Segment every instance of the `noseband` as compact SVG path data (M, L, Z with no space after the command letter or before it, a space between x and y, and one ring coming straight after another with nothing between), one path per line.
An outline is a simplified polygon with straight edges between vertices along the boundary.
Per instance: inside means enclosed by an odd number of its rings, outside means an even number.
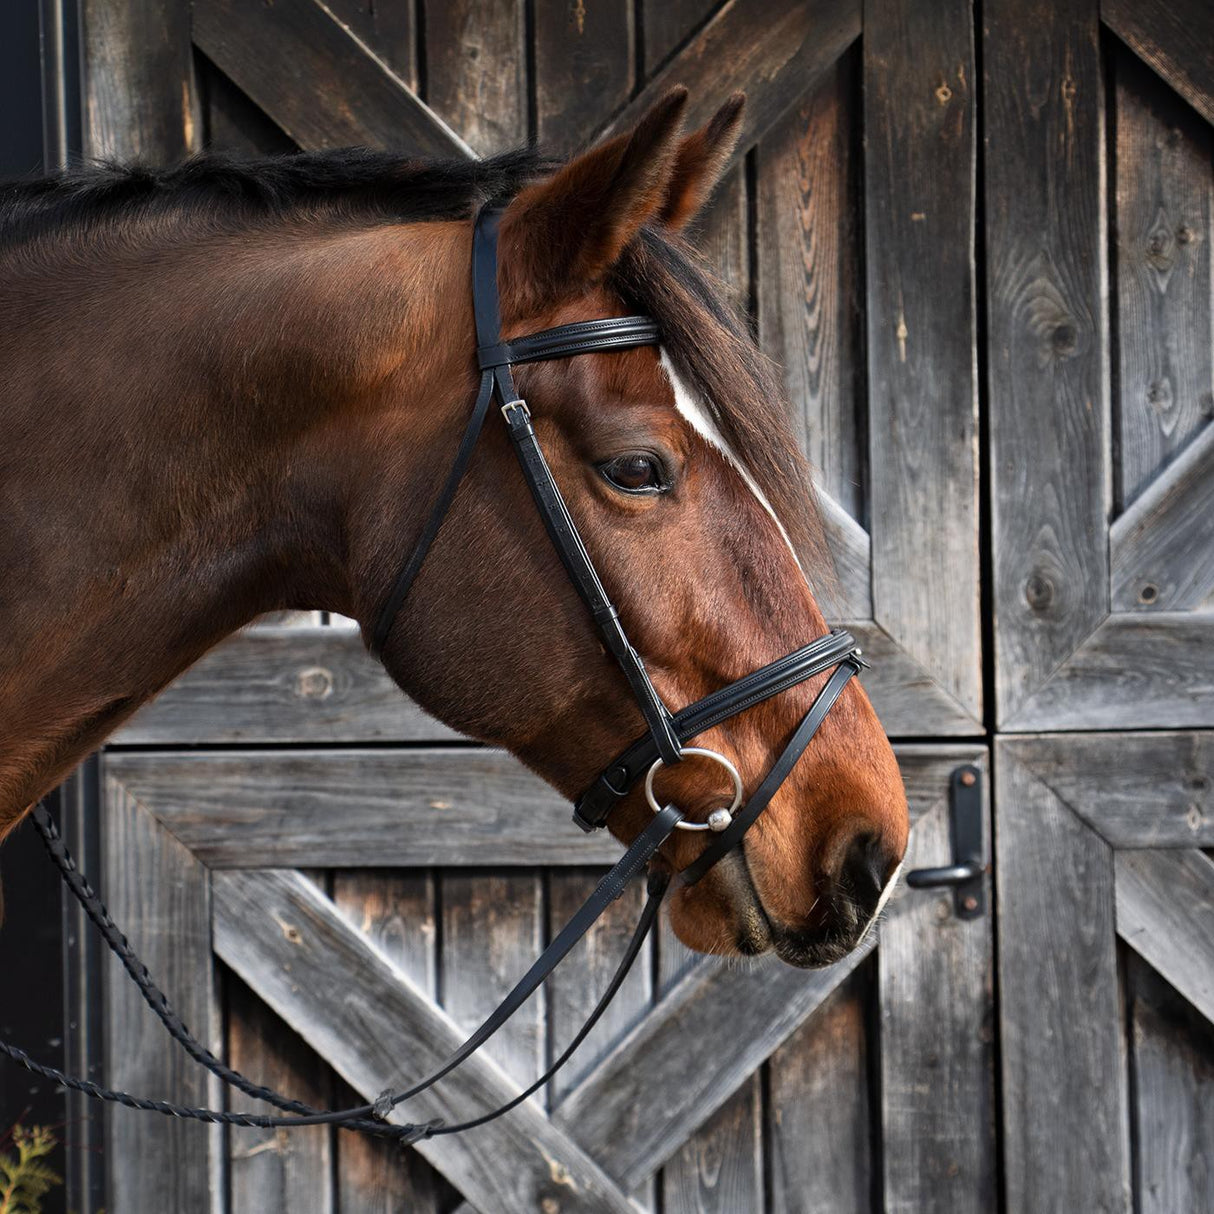
M0 1042L0 1051L27 1068L94 1097L182 1117L262 1128L331 1124L407 1141L474 1128L511 1110L545 1084L562 1067L607 1008L656 923L659 906L670 884L692 886L737 846L783 784L850 679L866 665L851 633L837 629L672 714L657 692L606 591L539 446L528 406L515 389L513 365L659 344L658 326L650 317L634 316L577 322L509 341L502 340L497 273L497 246L501 207L482 208L473 227L472 285L481 385L451 468L410 553L383 604L370 639L370 651L380 657L394 623L451 506L491 407L496 405L549 538L607 648L624 673L645 724L646 732L610 762L576 801L572 819L586 832L605 827L613 809L641 783L654 817L520 981L476 1031L433 1074L404 1091L386 1090L373 1104L321 1112L253 1083L215 1058L185 1029L68 855L45 808L38 806L33 819L63 877L170 1032L198 1062L229 1084L291 1113L287 1118L189 1108L108 1091L34 1062L18 1048ZM691 864L672 877L660 869L648 874L648 896L638 924L606 991L567 1048L538 1080L499 1109L462 1124L390 1125L385 1119L398 1104L424 1091L465 1061L510 1018L649 861L676 828L706 832L707 846ZM705 731L796 685L827 671L832 671L774 764L747 799L741 776L724 755L688 744ZM661 767L678 765L687 755L713 760L724 766L733 786L732 804L712 811L705 822L688 822L677 805L661 803L654 795L654 779Z

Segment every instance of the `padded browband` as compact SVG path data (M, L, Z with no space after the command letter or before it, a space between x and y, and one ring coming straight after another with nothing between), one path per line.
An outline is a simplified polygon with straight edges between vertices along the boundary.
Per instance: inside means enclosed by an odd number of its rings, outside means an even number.
M839 664L856 653L856 640L848 630L838 629L714 692L674 714L673 726L681 745L685 745L693 738L739 713ZM619 755L581 795L575 804L573 819L586 832L603 827L610 812L621 799L627 795L659 756L651 735L638 739ZM858 656L853 659L859 665L865 665Z
M564 358L582 353L625 349L659 343L659 330L655 321L646 316L627 316L571 323L523 337L477 348L478 362L482 370L508 365Z

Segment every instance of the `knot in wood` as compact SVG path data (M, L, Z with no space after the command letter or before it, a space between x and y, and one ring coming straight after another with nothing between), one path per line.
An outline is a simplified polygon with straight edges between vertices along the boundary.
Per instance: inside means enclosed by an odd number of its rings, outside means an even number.
M1068 356L1074 353L1078 346L1078 335L1076 327L1069 323L1063 323L1055 326L1051 333L1050 339L1053 352L1059 356Z
M297 672L295 683L295 694L302 699L322 700L327 698L332 694L334 683L332 672L322 667L310 667Z
M1024 592L1027 603L1034 611L1043 612L1050 607L1054 599L1054 584L1048 576L1040 572L1033 572L1026 581Z

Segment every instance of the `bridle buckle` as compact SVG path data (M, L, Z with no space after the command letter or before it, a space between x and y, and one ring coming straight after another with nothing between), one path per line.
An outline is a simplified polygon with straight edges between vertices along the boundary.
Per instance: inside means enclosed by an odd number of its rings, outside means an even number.
M529 421L531 417L529 408L525 400L521 398L518 398L507 402L500 407L500 411L504 419L509 424L511 420L510 415L512 410L521 409L523 416Z

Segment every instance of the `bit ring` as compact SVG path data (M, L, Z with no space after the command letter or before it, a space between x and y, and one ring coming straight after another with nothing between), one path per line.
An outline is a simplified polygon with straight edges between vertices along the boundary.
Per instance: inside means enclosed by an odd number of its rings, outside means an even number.
M714 760L728 772L733 783L734 794L732 803L726 808L715 810L709 815L709 822L693 822L681 821L677 823L678 828L691 831L720 831L726 828L743 800L743 786L742 779L735 765L724 756L714 750L697 747L680 747L680 756L700 756ZM653 786L657 770L665 764L659 756L650 767L645 778L644 788L646 800L656 814L662 810L656 799Z

